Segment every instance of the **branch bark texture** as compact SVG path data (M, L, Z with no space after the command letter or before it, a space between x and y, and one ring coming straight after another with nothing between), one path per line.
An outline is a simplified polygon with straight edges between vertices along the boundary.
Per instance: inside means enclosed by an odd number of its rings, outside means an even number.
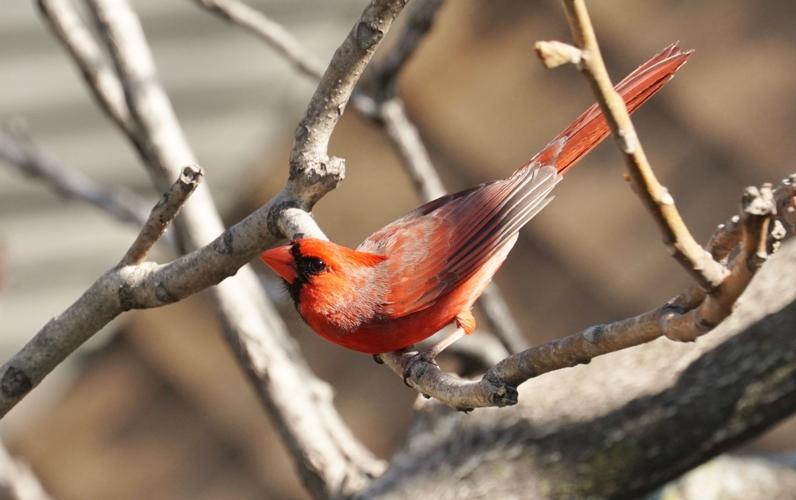
M365 498L411 498L420 495L454 498L477 495L498 498L637 498L704 461L756 435L796 410L796 293L796 241L787 242L754 279L736 312L712 333L693 344L672 343L663 339L596 359L592 363L534 379L521 388L521 404L510 409L481 411L474 415L462 415L430 402L419 413L406 448L395 457L389 470L366 491Z

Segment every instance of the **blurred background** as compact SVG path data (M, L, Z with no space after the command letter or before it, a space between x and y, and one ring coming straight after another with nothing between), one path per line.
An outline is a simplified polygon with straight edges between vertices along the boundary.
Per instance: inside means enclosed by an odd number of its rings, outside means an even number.
M306 498L288 456L217 332L215 320L201 294L176 305L123 315L73 356L0 423L0 434L12 452L30 465L54 496L65 499L216 498ZM792 29L796 3L753 0L701 1L603 0L589 4L609 68L616 80L674 40L697 51L671 84L635 115L639 133L662 182L671 190L693 232L703 241L734 210L744 185L778 180L793 170L792 116L796 116L796 30ZM433 30L401 76L399 88L449 191L510 174L592 102L591 92L574 69L545 70L532 53L534 40L570 38L557 1L447 1ZM161 77L227 222L231 224L276 193L285 182L293 131L314 87L259 41L186 1L132 0L146 31ZM688 284L688 278L669 257L652 222L622 179L623 167L611 144L601 147L567 175L551 205L526 228L497 280L531 344L654 308ZM0 164L0 349L4 360L118 260L137 233L91 207L59 199L50 189ZM34 2L9 2L0 19L0 120L22 123L44 153L108 186L127 186L153 202L156 197L131 148L98 110L65 52L39 19ZM317 205L315 214L331 239L350 246L420 203L381 130L349 111L334 134L331 152L347 159L347 180ZM286 293L273 293L315 371L335 387L337 406L358 437L383 458L389 457L400 443L412 415L413 392L367 356L346 352L314 336L299 322ZM285 25L326 62L365 6L365 0L291 0L249 2ZM796 423L789 420L750 445L748 450L785 451L796 446ZM230 380L237 380L240 391L228 392ZM170 259L167 247L157 257Z

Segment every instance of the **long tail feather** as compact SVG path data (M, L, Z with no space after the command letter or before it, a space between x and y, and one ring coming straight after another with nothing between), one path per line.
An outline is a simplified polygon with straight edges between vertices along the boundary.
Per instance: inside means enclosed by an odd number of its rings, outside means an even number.
M563 173L600 143L610 132L608 125L597 103L591 106L551 142L529 161L528 165L554 165L559 173ZM693 51L681 51L677 43L674 43L633 71L615 87L622 97L631 113L643 104L667 83L687 60Z

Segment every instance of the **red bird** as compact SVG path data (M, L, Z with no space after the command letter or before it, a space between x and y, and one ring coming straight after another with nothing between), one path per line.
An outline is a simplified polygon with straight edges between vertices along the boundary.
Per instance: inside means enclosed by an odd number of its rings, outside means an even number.
M458 328L422 356L432 359L447 346L476 328L471 309L505 259L517 240L519 230L551 201L550 193L566 171L607 136L610 131L597 104L589 108L540 152L507 179L490 182L429 202L371 235L355 250L323 240L306 238L263 252L260 258L286 282L298 312L314 331L331 342L359 352L375 354L399 350L426 339L453 321ZM690 56L673 44L628 75L616 88L632 112L667 83Z

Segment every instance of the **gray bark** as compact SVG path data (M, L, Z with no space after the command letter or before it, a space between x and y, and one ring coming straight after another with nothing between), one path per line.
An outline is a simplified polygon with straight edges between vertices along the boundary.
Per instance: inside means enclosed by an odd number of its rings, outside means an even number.
M693 344L680 344L664 339L596 359L590 364L547 374L520 386L520 404L513 408L477 410L473 415L461 414L429 402L419 415L406 446L396 457L388 471L363 494L367 498L409 498L413 497L460 498L615 498L638 497L741 442L746 441L796 410L796 273L796 242L790 242L765 266L751 284L734 314L712 333Z

